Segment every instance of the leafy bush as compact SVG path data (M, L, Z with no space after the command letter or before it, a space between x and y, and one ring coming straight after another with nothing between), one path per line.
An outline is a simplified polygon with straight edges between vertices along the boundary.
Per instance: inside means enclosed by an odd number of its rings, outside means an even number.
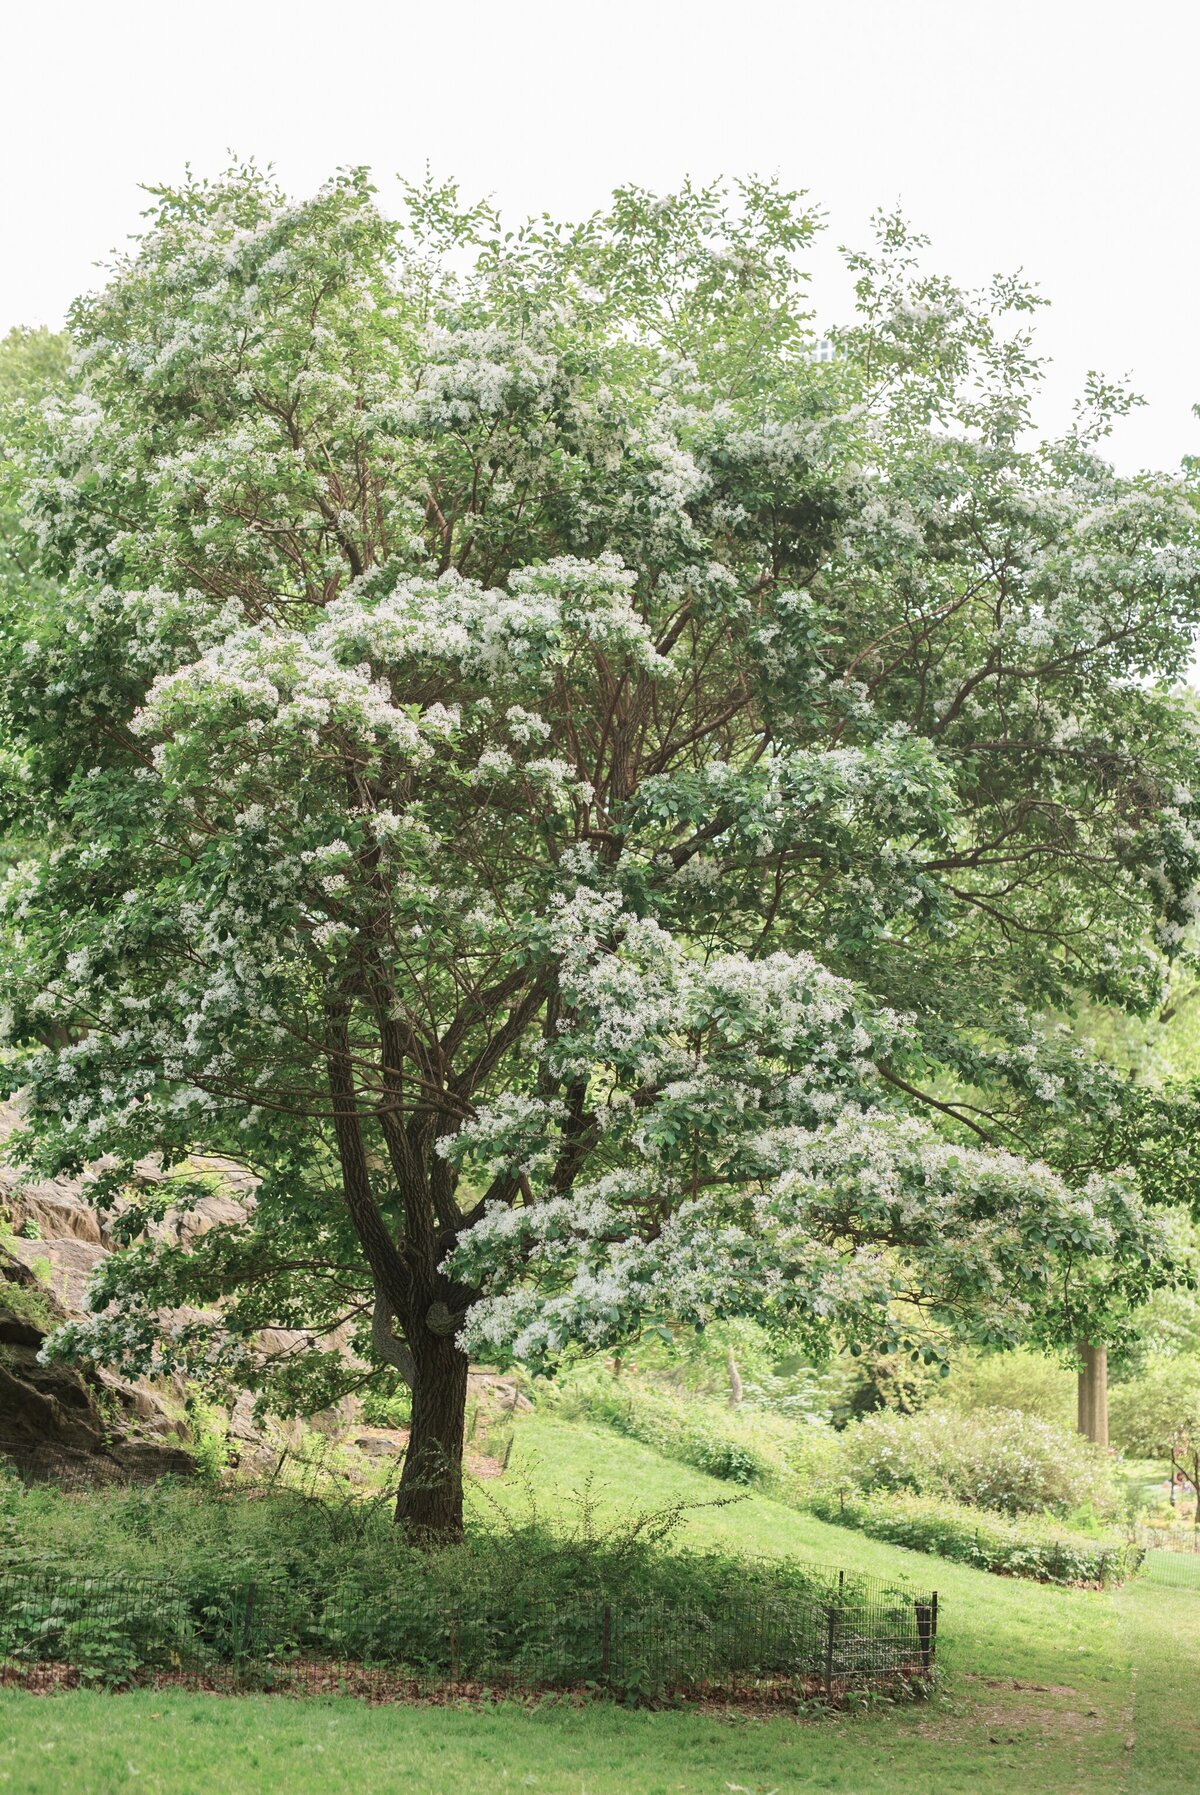
M84 1682L119 1687L132 1682L139 1671L176 1667L196 1630L186 1600L168 1586L60 1568L47 1572L18 1572L0 1579L0 1664L20 1666L46 1662L65 1664L79 1671Z
M633 1377L614 1378L597 1371L584 1371L545 1387L540 1400L566 1417L602 1423L661 1452L665 1456L737 1485L757 1487L795 1501L807 1487L834 1476L838 1460L837 1440L830 1429L807 1422L789 1420L755 1408L732 1410L724 1405L697 1397L679 1396Z
M1110 1436L1116 1444L1136 1457L1177 1458L1186 1461L1195 1442L1200 1447L1200 1372L1194 1359L1155 1358L1148 1361L1138 1377L1113 1386L1109 1399Z
M56 1318L46 1294L40 1287L20 1284L15 1281L0 1277L0 1307L16 1320L24 1322L44 1333L49 1333L55 1324Z
M845 1351L831 1359L817 1375L818 1396L835 1427L841 1428L863 1416L883 1410L909 1414L938 1399L944 1388L947 1367L943 1361L909 1350L876 1350Z
M996 1409L1019 1411L1068 1430L1075 1424L1077 1375L1063 1363L1031 1350L1020 1349L991 1353L965 1351L955 1356L949 1377L938 1394L938 1406L965 1412Z
M272 1492L219 1489L165 1479L153 1485L64 1495L49 1485L26 1488L13 1478L0 1480L0 1562L5 1572L64 1570L86 1563L89 1574L165 1580L192 1593L254 1581L261 1587L324 1589L351 1581L403 1590L420 1585L438 1590L443 1603L456 1591L492 1587L507 1592L524 1587L546 1600L580 1589L618 1596L639 1590L655 1599L697 1599L710 1587L734 1589L760 1573L757 1566L674 1549L673 1541L688 1512L684 1504L602 1525L586 1489L563 1520L545 1521L532 1498L516 1516L482 1496L465 1541L430 1554L416 1548L392 1522L392 1499L328 1501L281 1489ZM764 1587L776 1573L763 1566ZM723 1585L720 1564L730 1565Z
M781 1455L768 1453L721 1413L716 1404L671 1394L630 1378L616 1378L593 1371L549 1387L542 1400L568 1418L599 1421L662 1452L666 1456L736 1484L767 1487L787 1477L787 1466Z
M410 1427L412 1415L411 1393L395 1373L380 1374L378 1381L362 1393L362 1417L365 1424L386 1428L400 1429Z
M212 1675L245 1669L281 1679L296 1658L401 1665L416 1673L558 1683L610 1680L630 1691L705 1680L821 1674L831 1603L840 1611L838 1671L877 1669L878 1589L794 1561L769 1563L675 1549L671 1538L685 1511L678 1506L601 1529L587 1491L567 1523L548 1527L533 1509L516 1518L500 1510L459 1545L425 1553L398 1534L383 1503L334 1505L289 1494L229 1495L178 1486L70 1497L0 1485L4 1522L0 1582L0 1660L21 1668L49 1661L71 1665L87 1680L118 1686L160 1667ZM893 1591L887 1634L912 1615L912 1599Z
M1026 1515L1017 1520L949 1500L900 1491L872 1496L819 1493L811 1503L812 1511L822 1519L853 1528L875 1539L998 1573L1063 1584L1109 1584L1122 1581L1135 1572L1143 1557L1139 1549L1115 1537L1097 1538L1057 1526L1050 1520Z
M1085 1507L1099 1517L1116 1516L1122 1503L1107 1457L1090 1443L1035 1416L1010 1410L951 1411L931 1408L911 1417L882 1412L864 1419L841 1434L843 1461L847 1481L862 1491L907 1490L1013 1514L1047 1511L1060 1516Z

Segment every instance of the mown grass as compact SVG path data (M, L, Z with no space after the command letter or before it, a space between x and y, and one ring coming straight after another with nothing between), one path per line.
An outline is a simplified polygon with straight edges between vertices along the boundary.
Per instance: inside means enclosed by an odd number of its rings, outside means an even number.
M1026 1789L1104 1795L1122 1786L1111 1770L1120 1740L1101 1749L1086 1717L1060 1705L1056 1731L1010 1704L982 1727L950 1713L898 1719L895 1713L804 1724L791 1720L725 1720L704 1714L631 1712L601 1704L577 1710L548 1704L527 1712L510 1703L490 1709L368 1707L349 1699L228 1698L143 1692L113 1696L84 1692L47 1699L0 1694L0 1786L29 1795L113 1795L122 1790L147 1795L356 1795L480 1795L483 1791L533 1789L554 1795L723 1795L725 1791L838 1791L845 1795L894 1795L910 1786L935 1795L1013 1795Z
M879 1705L833 1716L756 1719L691 1711L633 1712L606 1703L372 1708L348 1698L212 1697L152 1689L114 1696L83 1691L44 1699L0 1691L0 1790L29 1795L107 1795L133 1790L155 1795L360 1795L476 1795L476 1791L532 1789L550 1795L713 1795L824 1790L840 1795L1027 1795L1148 1795L1200 1786L1200 1709L1191 1687L1200 1639L1200 1596L1135 1584L1115 1596L1006 1580L884 1546L754 1494L733 1505L698 1509L686 1523L685 1540L765 1555L794 1554L940 1589L944 1686L932 1701L914 1706ZM727 1499L730 1489L626 1439L534 1415L519 1423L510 1476L488 1487L487 1500L522 1513L531 1496L543 1511L570 1510L590 1480L599 1523L618 1511Z
M1200 1653L1200 1591L1162 1590L1138 1583L1114 1597L1124 1647L1131 1660L1127 1773L1122 1795L1160 1795L1200 1788L1200 1704L1196 1696L1196 1666Z

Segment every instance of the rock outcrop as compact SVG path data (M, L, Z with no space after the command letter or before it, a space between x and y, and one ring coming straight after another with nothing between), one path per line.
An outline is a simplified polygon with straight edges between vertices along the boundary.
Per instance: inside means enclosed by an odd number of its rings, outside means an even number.
M156 1479L168 1473L188 1476L195 1467L180 1438L187 1430L152 1391L124 1384L88 1369L42 1364L38 1356L47 1334L67 1315L66 1307L47 1290L35 1272L6 1246L0 1246L0 1454L31 1475L53 1476L64 1483Z
M186 1473L194 1469L183 1405L184 1387L124 1382L104 1370L41 1364L38 1354L47 1334L62 1321L87 1314L87 1287L94 1270L121 1247L112 1230L113 1212L99 1212L87 1202L91 1177L24 1182L0 1162L0 1455L15 1459L33 1472L81 1483ZM254 1181L242 1167L197 1158L192 1169L220 1174L218 1184L187 1210L169 1210L152 1224L154 1235L187 1246L213 1226L238 1222L254 1202ZM349 1396L306 1424L340 1453L352 1477L399 1458L408 1442L405 1430L365 1427L360 1400ZM227 1415L230 1462L243 1476L271 1475L283 1455L303 1450L304 1427L298 1422L256 1420L252 1395L243 1391ZM483 1441L516 1410L530 1406L512 1381L485 1371L472 1371L469 1392L473 1439L468 1442L469 1463L477 1475L493 1475L496 1467L481 1449ZM270 1329L257 1336L263 1358L288 1358L309 1344L305 1334ZM321 1341L342 1351L349 1365L364 1371L341 1330ZM0 1146L18 1122L14 1111L0 1104ZM155 1167L143 1166L138 1176L150 1182L162 1177Z

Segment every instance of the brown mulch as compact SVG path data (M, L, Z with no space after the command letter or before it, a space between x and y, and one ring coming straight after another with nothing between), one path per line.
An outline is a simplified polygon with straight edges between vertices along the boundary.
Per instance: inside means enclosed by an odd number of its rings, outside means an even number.
M296 1697L353 1696L373 1705L390 1704L484 1707L504 1702L534 1707L556 1702L575 1707L621 1695L598 1685L533 1687L468 1679L433 1683L393 1669L320 1661L302 1661L271 1669L260 1677L236 1676L231 1665L225 1675L175 1671L149 1672L113 1689L146 1688L218 1695L273 1694ZM770 1717L810 1709L842 1708L861 1698L862 1690L846 1688L827 1696L821 1678L805 1678L700 1689L694 1687L663 1690L653 1697L638 1697L639 1706L685 1708L710 1714L735 1713L742 1717ZM0 1687L18 1688L30 1694L49 1695L82 1686L78 1668L53 1661L29 1666L0 1664ZM928 1681L916 1672L873 1687L911 1699L926 1692Z

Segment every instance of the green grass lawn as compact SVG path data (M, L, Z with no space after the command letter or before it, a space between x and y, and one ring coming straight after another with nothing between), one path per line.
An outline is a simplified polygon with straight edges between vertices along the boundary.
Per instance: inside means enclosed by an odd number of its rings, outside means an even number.
M869 1541L753 1495L735 1505L693 1513L685 1534L693 1542L764 1554L791 1553L939 1588L944 1690L929 1703L817 1718L760 1720L683 1711L655 1713L594 1706L370 1707L349 1699L231 1698L148 1691L113 1696L84 1692L45 1698L0 1692L0 1790L20 1795L107 1795L124 1790L166 1795L462 1795L528 1788L554 1795L709 1795L824 1790L852 1795L1151 1795L1200 1787L1200 1707L1191 1688L1200 1644L1200 1594L1139 1584L1114 1594L1066 1591L991 1576ZM726 1498L731 1490L615 1435L534 1416L520 1423L509 1477L488 1492L503 1508L535 1498L542 1509L568 1511L590 1479L600 1514Z

